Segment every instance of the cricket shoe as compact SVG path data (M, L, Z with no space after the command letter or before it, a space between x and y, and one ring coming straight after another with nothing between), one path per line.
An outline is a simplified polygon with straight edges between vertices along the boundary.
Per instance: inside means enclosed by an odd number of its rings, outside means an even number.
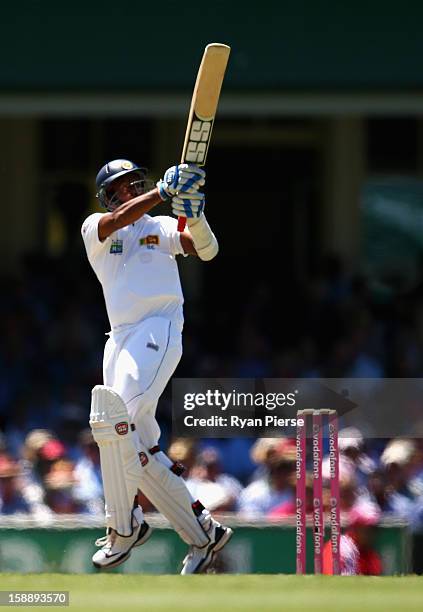
M225 527L213 519L211 519L211 525L207 533L210 539L210 543L202 548L191 546L189 552L183 561L183 567L181 573L183 575L205 573L212 561L215 554L221 550L227 543L233 534L233 530L229 527Z
M131 536L120 536L113 528L108 528L106 536L100 538L95 542L96 546L102 547L92 556L92 561L95 567L99 569L110 569L119 565L128 559L131 554L132 548L142 545L148 540L152 533L152 528L144 521L138 522L135 510L133 518L133 532Z

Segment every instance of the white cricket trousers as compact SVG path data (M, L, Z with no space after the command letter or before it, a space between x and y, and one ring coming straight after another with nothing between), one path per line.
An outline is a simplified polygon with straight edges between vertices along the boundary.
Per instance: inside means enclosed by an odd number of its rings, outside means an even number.
M142 443L149 449L157 445L160 437L160 428L155 417L158 400L180 360L182 353L182 337L179 323L160 317L151 317L132 326L116 331L111 331L104 350L103 371L104 384L111 387L125 401L131 421L135 426Z

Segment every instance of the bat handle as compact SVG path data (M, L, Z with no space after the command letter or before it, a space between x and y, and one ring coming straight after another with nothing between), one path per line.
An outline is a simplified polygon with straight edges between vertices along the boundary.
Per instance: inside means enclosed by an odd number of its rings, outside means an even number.
M177 228L178 232L183 232L185 228L186 220L186 218L184 217L179 217L178 220L178 224Z

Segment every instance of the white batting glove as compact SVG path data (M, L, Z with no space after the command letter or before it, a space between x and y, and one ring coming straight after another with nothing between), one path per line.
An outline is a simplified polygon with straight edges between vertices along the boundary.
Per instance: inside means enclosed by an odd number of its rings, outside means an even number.
M179 164L170 168L165 172L164 177L156 185L159 191L160 197L165 201L171 199L175 194L190 193L195 193L205 182L206 172L194 164Z
M204 211L205 203L205 195L199 191L194 193L180 193L172 198L172 211L176 217L196 218L200 217Z

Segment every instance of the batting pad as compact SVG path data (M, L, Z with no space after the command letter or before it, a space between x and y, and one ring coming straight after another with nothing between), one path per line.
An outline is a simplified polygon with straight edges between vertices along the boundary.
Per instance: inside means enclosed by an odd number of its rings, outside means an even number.
M157 459L156 455L152 455L141 442L136 431L134 431L134 443L138 451L142 468L139 488L154 505L160 513L164 515L181 538L189 545L193 545L201 548L209 544L210 540L200 523L192 508L192 499L183 479L171 471L166 463ZM173 463L168 459L170 465Z
M90 424L94 438L99 446L104 493L106 505L106 525L116 530L120 536L132 536L132 511L134 507L134 501L141 478L142 470L139 458L135 449L130 428L129 417L125 404L119 395L107 386L98 385L93 388L90 418Z

